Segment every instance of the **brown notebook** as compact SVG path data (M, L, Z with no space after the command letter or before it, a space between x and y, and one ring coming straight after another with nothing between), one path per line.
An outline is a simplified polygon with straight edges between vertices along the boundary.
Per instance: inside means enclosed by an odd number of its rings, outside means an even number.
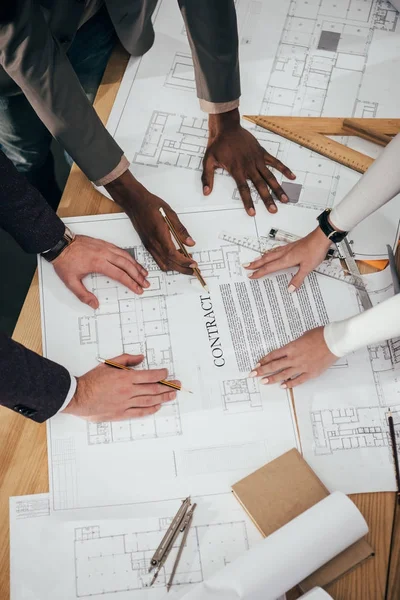
M266 537L329 495L329 492L296 449L292 449L278 458L253 473L232 486L233 492L245 509L263 536ZM365 539L361 539L322 567L298 585L305 592L316 586L324 587L331 583L375 553Z

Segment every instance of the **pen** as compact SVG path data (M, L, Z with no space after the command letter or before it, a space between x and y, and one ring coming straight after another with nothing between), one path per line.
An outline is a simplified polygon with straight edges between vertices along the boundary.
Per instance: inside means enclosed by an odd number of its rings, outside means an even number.
M185 247L182 243L171 221L167 215L162 207L160 207L159 210L165 221L170 231L178 245L181 251L186 258L191 258ZM200 272L199 268L195 267L193 270L197 278L205 290L208 292L208 288L206 283Z
M115 368L131 371L131 368L116 362L108 359L104 359L100 357L97 357L98 362L102 363ZM180 391L184 391L190 393L194 393L189 390L182 387L172 382L165 380L160 380L158 383L170 388Z

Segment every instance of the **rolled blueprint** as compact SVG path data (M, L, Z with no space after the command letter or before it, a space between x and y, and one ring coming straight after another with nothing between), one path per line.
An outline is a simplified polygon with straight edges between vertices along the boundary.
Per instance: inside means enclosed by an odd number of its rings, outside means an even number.
M333 600L331 596L325 591L320 587L315 587L307 593L305 595L301 596L301 600Z
M299 583L337 555L364 536L368 531L368 527L363 517L351 500L341 492L335 492L318 503L273 533L223 569L184 596L184 600L274 600Z

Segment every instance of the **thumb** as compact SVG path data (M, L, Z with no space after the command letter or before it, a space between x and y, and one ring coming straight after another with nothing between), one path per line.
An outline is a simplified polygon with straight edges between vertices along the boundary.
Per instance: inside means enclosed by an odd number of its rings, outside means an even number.
M174 211L170 211L168 216L172 222L175 229L181 241L186 245L191 246L195 246L195 241L193 240L185 226L182 223L177 215Z
M296 290L303 284L304 280L308 273L307 272L300 269L299 269L297 273L295 275L291 280L289 284L288 289L289 293L293 293Z
M88 291L87 289L79 279L75 279L68 282L67 286L75 295L80 301L90 306L91 308L96 309L99 307L99 302L95 295Z
M204 195L209 195L212 191L214 182L215 164L213 158L209 155L206 154L203 161L203 171L201 179L203 187L203 191Z
M144 355L134 355L126 354L127 353L120 355L111 359L111 360L121 364L125 366L136 366L142 363L144 359Z

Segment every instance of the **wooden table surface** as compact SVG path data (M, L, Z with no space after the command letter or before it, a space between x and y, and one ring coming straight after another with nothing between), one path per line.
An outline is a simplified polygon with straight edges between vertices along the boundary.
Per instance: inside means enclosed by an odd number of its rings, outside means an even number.
M0 484L1 488L0 509L0 599L5 600L9 598L9 529L8 500L10 496L48 492L48 474L45 424L39 425L8 410L0 407ZM388 572L390 543L395 509L395 493L372 493L351 496L365 517L370 527L369 541L375 550L375 556L334 584L327 590L335 600L383 600ZM120 212L116 205L95 191L84 175L74 166L68 180L58 212L61 217ZM35 274L14 332L14 339L35 351L41 353L41 332L37 273ZM107 120L128 60L127 54L119 46L112 55L95 102L96 109L103 121ZM394 546L391 573L391 587L387 600L400 600L400 515L395 526L395 537L397 541ZM291 597L299 596L294 593Z

